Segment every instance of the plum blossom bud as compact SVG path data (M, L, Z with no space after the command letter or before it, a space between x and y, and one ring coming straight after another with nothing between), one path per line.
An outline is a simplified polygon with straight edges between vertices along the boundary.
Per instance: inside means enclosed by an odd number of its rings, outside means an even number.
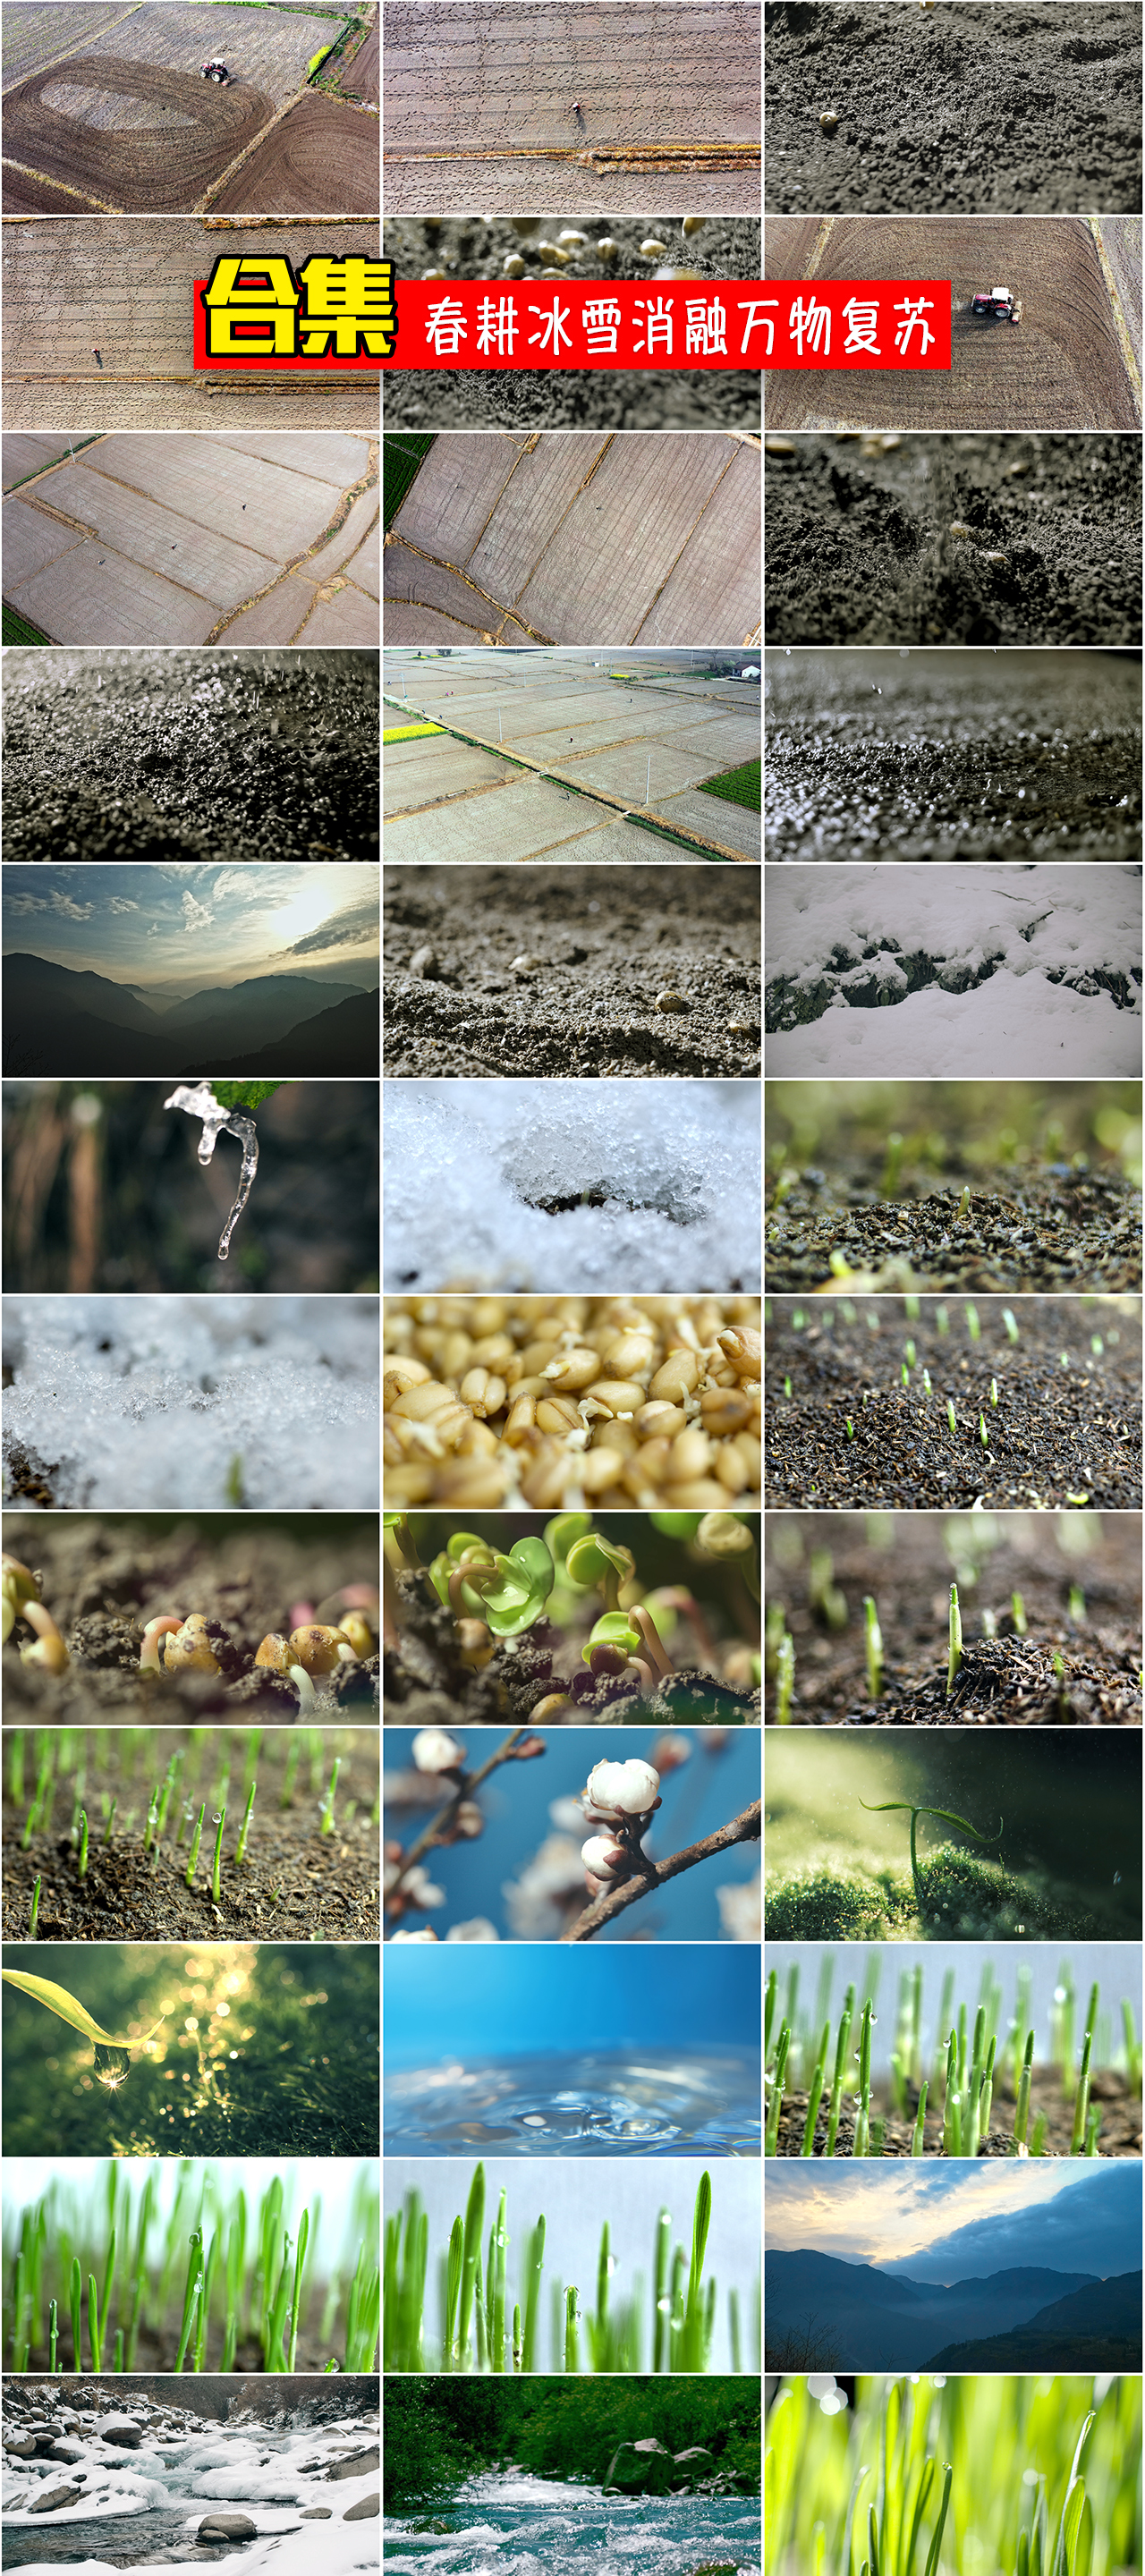
M423 1729L414 1737L411 1750L415 1767L422 1773L442 1773L456 1770L464 1764L465 1753L443 1729L430 1727Z
M582 1846L581 1859L587 1871L594 1877L611 1883L626 1875L631 1867L631 1855L623 1845L607 1835L597 1835L589 1838Z
M585 1793L586 1805L604 1815L644 1815L652 1809L659 1792L659 1774L650 1764L637 1758L620 1762L601 1761L595 1765L589 1777Z
M692 1746L689 1738L680 1732L668 1732L659 1737L654 1748L656 1768L660 1776L682 1766L691 1756Z
M439 1937L430 1927L418 1930L398 1930L390 1935L390 1943L436 1943Z

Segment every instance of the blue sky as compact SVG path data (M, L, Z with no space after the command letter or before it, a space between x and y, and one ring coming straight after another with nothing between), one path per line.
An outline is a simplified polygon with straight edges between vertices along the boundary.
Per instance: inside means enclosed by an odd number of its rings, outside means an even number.
M766 2243L769 2251L811 2250L843 2261L871 2264L918 2279L949 2283L1019 2265L1111 2275L1142 2268L1142 2166L1139 2160L986 2161L927 2164L907 2159L857 2164L848 2161L768 2166L766 2200Z
M759 2045L761 1954L754 1944L719 1952L706 1945L674 1944L597 1949L590 1945L442 1945L386 1945L383 1952L386 2062L391 2069L431 2064L442 2056L474 2059L554 2050L658 2048Z
M3 872L3 953L29 952L76 971L91 971L176 1000L206 986L226 986L256 975L307 972L364 982L361 967L379 956L379 869L371 864L246 863L8 865Z

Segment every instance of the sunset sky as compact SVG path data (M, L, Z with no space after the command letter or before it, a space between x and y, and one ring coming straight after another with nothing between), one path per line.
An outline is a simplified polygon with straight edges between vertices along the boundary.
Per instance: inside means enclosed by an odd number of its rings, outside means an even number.
M946 2283L1015 2266L1031 2265L1109 2275L1142 2268L1142 2166L1137 2160L1055 2161L926 2163L908 2160L775 2163L768 2168L765 2241L768 2252L804 2250Z
M3 873L3 953L27 952L76 971L88 970L177 1000L207 985L227 986L256 975L324 972L365 984L378 982L380 871L373 864L175 864L8 864Z

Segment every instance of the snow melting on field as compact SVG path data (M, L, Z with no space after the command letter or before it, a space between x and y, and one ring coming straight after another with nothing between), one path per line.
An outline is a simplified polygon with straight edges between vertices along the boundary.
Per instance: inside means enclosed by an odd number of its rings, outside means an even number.
M378 1319L376 1299L360 1297L41 1296L4 1298L5 1360L15 1371L4 1401L6 1457L22 1449L51 1472L50 1486L59 1507L227 1508L374 1508L378 1501Z
M387 1084L385 1282L388 1289L496 1288L553 1293L752 1290L760 1279L760 1088L752 1082L591 1081L395 1082Z
M769 1075L943 1076L1137 1075L1141 1069L1142 878L1139 867L1058 865L886 868L872 863L825 872L812 866L769 872L765 930L768 994L781 979L793 987L791 1015L813 993L821 1015L767 1037L765 1061ZM1103 973L1128 979L1131 1004L1121 1008L1097 977ZM924 961L934 980L911 992L916 961ZM878 989L877 1006L854 997Z
M162 2430L147 2431L139 2448L127 2454L102 2438L90 2417L81 2416L86 2483L81 2505L61 2510L57 2519L69 2527L157 2508L187 2507L182 2537L191 2552L201 2520L212 2507L242 2513L257 2526L257 2538L237 2544L214 2562L230 2576L314 2576L354 2576L379 2565L378 2521L374 2516L346 2523L347 2509L378 2492L377 2466L331 2482L325 2472L340 2459L377 2445L377 2417L366 2415L328 2427L277 2434L193 2430L177 2441ZM43 2459L26 2465L9 2459L5 2469L5 2526L51 2530L44 2517L30 2514L24 2501L42 2490L45 2476L63 2474ZM36 2560L37 2576L112 2576L113 2562L94 2556L81 2560ZM174 2561L165 2554L151 2566L141 2559L137 2576L191 2576L197 2560ZM330 2519L301 2521L302 2511L325 2507Z

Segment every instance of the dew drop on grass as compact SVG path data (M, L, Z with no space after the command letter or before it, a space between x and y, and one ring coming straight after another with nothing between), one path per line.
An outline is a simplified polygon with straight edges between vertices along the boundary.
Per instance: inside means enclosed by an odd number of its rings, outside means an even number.
M1116 1885L1121 1883L1121 1873L1119 1872L1114 1873L1113 1884Z

